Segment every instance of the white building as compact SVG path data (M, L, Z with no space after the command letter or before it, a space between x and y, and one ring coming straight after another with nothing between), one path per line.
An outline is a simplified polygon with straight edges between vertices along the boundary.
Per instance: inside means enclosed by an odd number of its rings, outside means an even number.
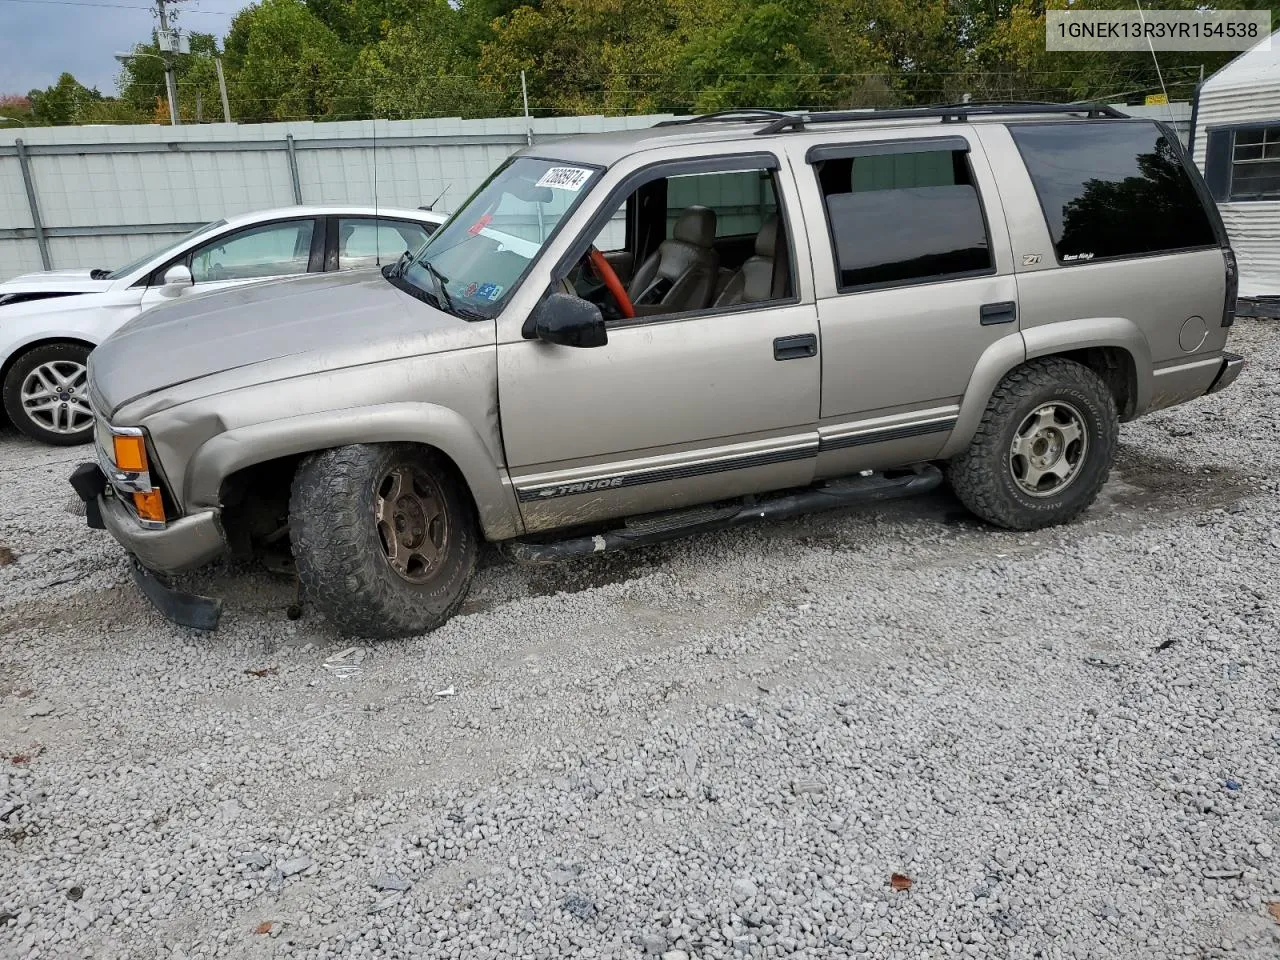
M1240 267L1239 315L1280 316L1280 30L1227 65L1201 84L1193 105L1191 150L1193 156L1217 202Z

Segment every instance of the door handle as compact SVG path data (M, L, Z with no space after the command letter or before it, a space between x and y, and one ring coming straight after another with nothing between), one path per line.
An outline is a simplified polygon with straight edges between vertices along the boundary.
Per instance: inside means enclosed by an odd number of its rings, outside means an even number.
M1017 318L1017 306L1015 301L1005 301L985 304L980 307L980 325L991 325L1015 322Z
M773 342L775 360L779 361L817 356L817 334L804 334L776 338Z

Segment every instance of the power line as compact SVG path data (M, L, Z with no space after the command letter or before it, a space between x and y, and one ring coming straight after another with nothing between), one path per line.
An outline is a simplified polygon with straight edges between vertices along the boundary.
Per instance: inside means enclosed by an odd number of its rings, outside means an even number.
M150 6L105 2L90 2L90 0L0 0L4 3L21 3L43 5L54 5L109 9L126 9L153 12L154 8ZM190 9L185 9L182 14L193 14L228 17L235 15L231 12L209 11Z

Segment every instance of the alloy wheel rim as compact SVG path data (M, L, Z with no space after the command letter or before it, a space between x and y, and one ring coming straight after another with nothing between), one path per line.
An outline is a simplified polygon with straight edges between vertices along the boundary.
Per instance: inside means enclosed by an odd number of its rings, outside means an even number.
M93 412L88 398L86 366L81 362L66 360L56 360L38 365L26 377L21 385L20 401L23 411L34 424L47 431L63 435L79 433L89 428L93 420Z
M442 495L434 479L418 468L402 464L386 472L377 486L374 511L376 526L384 558L396 574L410 583L423 584L431 580L443 566L450 531Z
M1010 445L1009 466L1012 477L1020 490L1027 495L1040 498L1056 495L1072 483L1080 473L1087 453L1089 440L1086 422L1077 407L1063 401L1055 401L1038 406L1020 424Z

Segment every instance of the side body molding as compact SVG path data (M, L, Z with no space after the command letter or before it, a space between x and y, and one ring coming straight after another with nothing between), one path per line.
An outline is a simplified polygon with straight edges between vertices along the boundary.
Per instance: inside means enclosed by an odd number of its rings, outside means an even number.
M222 481L236 471L276 458L358 443L411 442L432 446L453 460L471 491L484 535L491 540L506 539L523 534L523 526L505 467L494 462L477 430L459 413L434 403L402 402L319 412L240 427L219 434L202 445L193 457L186 476L190 479L184 500L191 512L218 506Z

